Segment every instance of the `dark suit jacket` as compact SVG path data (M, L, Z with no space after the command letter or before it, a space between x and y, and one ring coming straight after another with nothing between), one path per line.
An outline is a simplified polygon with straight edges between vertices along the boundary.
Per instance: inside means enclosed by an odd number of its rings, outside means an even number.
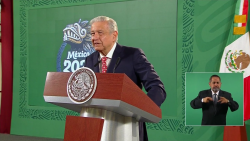
M220 90L218 99L219 101L220 97L224 97L229 100L229 103L222 103L218 102L215 106L212 100L208 103L202 103L202 98L209 97L213 98L212 97L212 94L211 89L207 89L209 90L204 90L199 92L199 94L195 99L190 102L191 107L195 109L202 108L203 115L202 120L202 125L226 125L226 116L228 109L229 106L232 112L237 110L238 108L239 107L237 102L233 100L231 94L225 91Z
M166 92L165 92L163 84L154 69L152 65L150 64L142 50L137 48L122 46L118 44L117 45L114 51L111 61L107 70L107 73L113 73L114 70L116 74L117 73L125 73L138 87L142 88L142 83L147 93L147 95L160 107L160 106L164 101L166 97ZM100 72L99 69L99 65L95 65L99 60L99 52L96 51L86 58L85 63L85 67L87 67L91 69L95 72ZM139 131L140 141L144 141L147 140L147 135L145 123L139 122ZM118 64L117 63L118 58L120 58L120 60Z

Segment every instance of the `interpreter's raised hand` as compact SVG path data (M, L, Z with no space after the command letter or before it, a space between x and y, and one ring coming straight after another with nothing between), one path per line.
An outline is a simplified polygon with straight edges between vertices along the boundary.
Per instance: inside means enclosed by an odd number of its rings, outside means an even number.
M203 102L206 103L211 102L209 101L213 101L214 100L210 97L205 97L204 99L203 97Z
M224 97L220 97L220 100L217 101L223 103L228 103L228 99L227 99Z

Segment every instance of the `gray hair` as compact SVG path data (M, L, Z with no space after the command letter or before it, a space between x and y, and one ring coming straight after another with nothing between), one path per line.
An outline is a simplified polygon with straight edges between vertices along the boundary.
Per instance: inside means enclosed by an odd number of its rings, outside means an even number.
M109 17L103 16L100 16L93 18L90 22L91 27L93 23L96 22L101 22L105 21L108 22L109 29L110 33L116 31L117 31L118 34L118 31L118 27L116 21ZM118 40L118 35L117 36L116 43Z

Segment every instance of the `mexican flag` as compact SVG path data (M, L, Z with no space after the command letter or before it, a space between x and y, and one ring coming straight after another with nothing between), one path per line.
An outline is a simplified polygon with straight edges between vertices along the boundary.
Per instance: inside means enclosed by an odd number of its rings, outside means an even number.
M244 121L250 119L250 44L249 33L247 29L247 25L250 26L247 22L248 6L248 0L238 0L236 4L235 13L234 19L229 34L227 42L227 46L225 48L222 56L220 68L219 72L232 73L243 73L244 79Z
M250 49L249 36L249 32L247 32L239 38L225 48L222 56L220 68L220 72L233 73L243 73L244 78L248 78L246 77L250 76Z
M232 73L243 73L244 81L244 121L249 120L250 118L250 49L249 28L250 24L247 22L249 18L248 17L248 9L249 11L248 4L248 0L237 0L236 4L235 11L234 19L232 21L232 25L229 34L226 46L223 53L221 60L221 63L219 72ZM224 141L231 140L247 140L245 124L243 125L245 126L225 126L224 129L224 135L223 139Z
M227 46L224 50L221 61L220 70L219 72L232 73L243 73L244 81L244 121L250 119L250 45L249 32L247 32L232 43Z

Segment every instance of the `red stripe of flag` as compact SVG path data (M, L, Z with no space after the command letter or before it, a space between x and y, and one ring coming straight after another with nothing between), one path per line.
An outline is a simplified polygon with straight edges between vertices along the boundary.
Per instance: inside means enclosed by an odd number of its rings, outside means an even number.
M250 76L249 76L245 78L244 79L244 121L249 120L250 118Z
M242 15L246 15L246 19L249 19L247 18L248 16L248 0L244 0L243 9ZM242 23L242 27L247 25L246 24L246 23Z

